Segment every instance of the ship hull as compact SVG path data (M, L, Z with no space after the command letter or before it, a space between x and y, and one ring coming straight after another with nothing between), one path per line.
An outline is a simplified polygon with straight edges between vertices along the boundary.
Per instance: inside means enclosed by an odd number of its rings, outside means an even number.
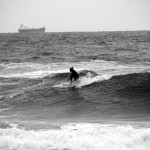
M35 29L20 29L18 30L20 34L21 33L44 33L45 31L45 27L41 28Z

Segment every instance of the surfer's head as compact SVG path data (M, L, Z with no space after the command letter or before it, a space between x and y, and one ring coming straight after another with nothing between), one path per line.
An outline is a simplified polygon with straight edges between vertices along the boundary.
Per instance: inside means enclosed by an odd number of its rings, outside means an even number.
M74 70L72 66L70 69L70 73L71 72Z

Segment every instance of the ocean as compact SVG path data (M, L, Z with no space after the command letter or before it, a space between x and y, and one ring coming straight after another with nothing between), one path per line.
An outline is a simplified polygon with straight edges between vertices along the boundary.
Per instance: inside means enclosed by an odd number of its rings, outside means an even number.
M34 34L4 33L0 33L0 150L121 150L150 150L150 31L129 31L121 32L71 32ZM80 77L79 80L71 84L68 80L70 74L69 70L72 66L77 71Z

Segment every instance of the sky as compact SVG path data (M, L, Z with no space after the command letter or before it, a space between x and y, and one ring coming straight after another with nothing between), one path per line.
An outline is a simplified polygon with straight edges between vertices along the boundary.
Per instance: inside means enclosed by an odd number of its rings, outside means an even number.
M115 31L138 30L150 30L150 0L0 0L0 33L14 32L18 32L18 29L20 26L22 24L29 27L37 28L42 27L46 27L46 32L71 32L78 31L76 32L84 31L82 32L91 31Z

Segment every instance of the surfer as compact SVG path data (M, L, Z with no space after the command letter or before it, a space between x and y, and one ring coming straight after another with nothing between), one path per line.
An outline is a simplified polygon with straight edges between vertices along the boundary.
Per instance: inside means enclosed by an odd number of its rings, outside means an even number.
M67 80L71 80L71 84L72 82L73 78L75 82L77 80L79 79L79 75L78 74L74 69L72 66L70 69L71 74L69 79Z

